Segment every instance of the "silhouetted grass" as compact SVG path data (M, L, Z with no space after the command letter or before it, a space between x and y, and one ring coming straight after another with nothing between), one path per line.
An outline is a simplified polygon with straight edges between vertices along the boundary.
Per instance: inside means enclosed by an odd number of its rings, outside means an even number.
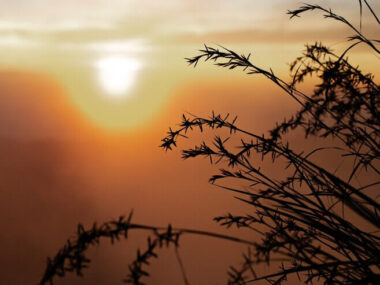
M196 57L186 58L189 64L195 66L202 61L212 61L218 66L231 69L240 68L248 74L257 74L266 77L300 105L300 110L293 116L275 126L266 137L238 127L236 118L213 113L208 118L184 114L178 127L169 130L161 145L166 151L175 148L180 138L187 139L192 131L214 131L218 129L229 130L229 137L215 136L213 140L201 142L193 148L182 150L182 158L208 157L211 164L219 164L224 166L219 173L210 178L210 182L236 194L235 198L252 207L252 212L245 215L227 214L214 218L221 226L251 229L254 233L253 242L216 234L185 229L159 228L131 223L131 218L112 221L85 231L80 225L76 239L68 242L49 263L40 284L52 283L55 276L63 276L66 272L75 271L79 276L90 261L84 254L88 247L99 242L101 238L116 239L127 237L128 232L133 229L143 229L151 232L146 250L138 251L135 261L130 265L126 283L141 284L141 278L149 275L145 268L151 258L157 257L156 250L164 246L177 246L182 234L200 234L246 244L248 248L240 267L231 267L228 273L228 284L246 284L265 279L272 284L284 283L290 275L297 275L303 283L322 282L326 284L380 284L380 204L376 201L378 197L380 146L380 88L375 82L372 74L364 74L359 68L348 63L347 53L355 46L365 43L374 53L379 54L378 41L369 39L345 18L320 6L306 4L298 9L288 12L292 19L308 11L322 11L325 17L341 22L349 27L355 33L348 40L354 42L339 56L321 43L306 45L306 51L289 66L292 73L290 82L281 79L271 70L263 69L252 62L249 55L240 55L227 48L205 46ZM285 134L299 129L303 131L307 140L311 136L322 139L331 138L335 144L331 147L318 147L308 153L294 151ZM314 163L312 156L324 151L338 153L342 159L349 158L352 165L350 171L340 174L329 171L327 166ZM261 161L267 158L274 163L286 162L287 167L282 176L275 176L261 167ZM301 92L298 87L308 75L320 79L312 94ZM266 275L258 275L255 271L256 264L276 262L281 265L278 270ZM376 23L380 25L379 19L367 1L361 0L360 5L360 19L362 15L363 4L367 7ZM227 179L232 180L234 186L224 183ZM183 269L184 283L189 283ZM338 209L349 208L348 214ZM368 181L368 174L374 181ZM231 141L241 141L237 145Z
M125 283L136 284L145 284L140 281L141 278L150 275L143 267L149 265L149 260L158 257L157 250L163 247L168 247L171 245L177 248L179 244L179 240L182 235L199 235L211 237L249 245L253 245L253 242L238 238L204 231L190 229L174 228L170 225L167 228L157 227L132 223L132 211L127 218L122 216L116 220L112 220L101 225L94 224L90 229L86 230L83 225L79 224L75 238L67 240L66 244L57 253L54 258L48 258L47 265L43 276L39 284L53 284L53 280L55 276L63 277L69 272L74 272L79 276L83 276L83 270L89 266L90 260L85 254L90 246L99 245L102 240L109 240L112 244L116 241L127 239L129 231L134 230L141 230L151 232L147 239L147 248L142 251L137 249L136 258L129 267L129 272L124 280ZM182 268L181 262L177 254L179 261Z

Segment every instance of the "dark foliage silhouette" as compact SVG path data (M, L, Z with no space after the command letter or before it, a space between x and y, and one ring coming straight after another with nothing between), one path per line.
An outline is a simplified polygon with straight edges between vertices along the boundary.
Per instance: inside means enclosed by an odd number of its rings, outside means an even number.
M348 26L355 34L348 39L350 44L342 54L336 54L321 43L306 45L305 52L290 65L291 79L289 83L277 76L273 71L260 68L250 60L250 55L240 55L227 48L205 46L196 57L186 58L189 64L195 66L202 61L212 61L218 66L231 69L240 68L246 73L263 75L299 104L301 109L293 116L278 124L266 135L258 135L250 131L239 128L237 118L213 113L209 118L183 114L182 121L176 129L169 129L168 135L162 140L162 148L170 150L177 146L178 138L188 138L192 131L216 133L213 140L198 143L194 148L182 150L182 158L207 157L211 163L222 165L220 173L211 177L210 182L237 195L237 199L252 207L252 213L245 215L228 214L214 218L216 222L227 227L235 226L253 230L253 242L211 233L169 227L165 229L131 223L131 217L114 221L86 230L79 226L76 240L68 242L49 263L40 284L53 283L54 276L63 276L66 272L73 271L80 275L90 261L84 254L90 245L99 242L100 238L118 239L122 236L126 238L131 229L144 229L152 232L147 249L142 252L138 251L125 282L135 284L143 284L140 279L148 274L144 268L152 257L157 257L156 248L173 245L175 249L182 234L201 234L247 244L248 249L240 266L230 268L228 275L228 284L245 284L264 279L272 284L281 284L294 274L304 283L321 282L325 284L380 284L380 205L377 201L378 196L380 147L380 87L375 83L373 74L366 74L348 61L347 54L354 46L366 45L375 56L379 56L378 40L368 39L362 31L361 22L363 7L367 8L375 23L380 25L377 15L366 0L360 0L359 4L360 12L360 28L357 28L346 19L320 6L306 4L298 9L288 12L291 18L298 17L309 11L321 11L325 18L336 20ZM318 147L307 153L296 151L287 139L288 133L303 130L306 140L312 137L321 139L324 143L334 145ZM350 171L332 171L329 166L317 162L312 158L325 152L337 154L349 167ZM299 86L308 76L314 77L319 80L311 95L300 91ZM262 166L262 161L269 161L276 165L286 164L283 176L275 176ZM259 275L255 270L256 264L272 262L280 265L271 274ZM184 282L188 283L183 270Z
M124 280L125 283L134 284L144 284L139 280L145 276L149 276L148 272L144 270L143 265L149 265L150 258L158 258L157 250L163 247L168 247L171 245L177 248L181 236L186 234L199 235L222 239L249 245L253 245L254 243L246 240L225 235L198 230L174 228L170 225L166 228L137 224L131 222L132 216L132 211L127 218L122 216L117 219L105 223L99 226L95 223L91 228L86 231L81 223L78 226L76 239L68 240L64 247L59 250L53 259L48 258L46 270L39 284L53 284L53 280L55 276L63 277L67 272L74 272L79 276L83 276L83 269L88 267L90 260L85 254L87 250L90 246L99 244L101 240L110 240L112 244L116 241L123 239L127 239L129 231L134 230L143 230L152 233L147 239L147 249L143 251L138 250L134 261L129 267L129 272L127 276ZM180 265L181 261L179 255L177 255ZM186 280L185 274L183 279Z

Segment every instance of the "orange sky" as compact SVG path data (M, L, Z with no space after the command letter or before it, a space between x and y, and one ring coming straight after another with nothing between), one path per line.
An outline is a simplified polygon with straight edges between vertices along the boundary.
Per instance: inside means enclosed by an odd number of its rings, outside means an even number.
M178 226L224 232L211 220L214 216L246 209L229 194L207 183L208 177L218 169L201 160L181 161L179 151L166 153L157 147L169 127L178 123L184 111L206 116L212 111L239 115L240 125L261 134L295 110L297 105L268 82L259 77L248 76L238 71L226 71L205 63L195 69L187 67L183 58L192 55L205 43L222 44L242 52L252 52L255 63L266 68L271 67L283 77L287 76L287 63L300 53L304 43L322 40L339 50L345 47L344 36L350 35L345 28L331 22L321 21L321 15L288 21L285 10L297 7L294 1L267 1L263 5L253 1L201 1L145 1L49 1L37 0L32 5L27 1L0 1L0 74L0 162L1 224L6 230L0 237L0 247L2 251L0 284L27 284L36 283L44 268L46 256L52 256L74 232L78 221L89 225L94 221L102 222L135 209L135 221L156 225L171 223ZM239 262L242 247L223 242L198 238L186 238L182 250L191 284L223 284L228 266ZM137 245L145 245L144 236L136 234L136 238L115 247L105 246L91 250L94 263L83 281L72 278L57 280L57 284L117 284L125 275L127 266ZM115 95L104 85L97 63L106 58L134 58L142 64L138 71L125 71L134 78L132 85ZM168 267L173 261L172 252L163 250L163 258L151 266L152 278L148 284L179 284L181 276L175 265ZM352 52L352 59L369 71L378 73L374 55L362 48ZM342 7L342 1L320 1L357 20L356 1ZM372 23L364 21L369 34L375 34ZM181 146L193 146L195 141L182 141Z

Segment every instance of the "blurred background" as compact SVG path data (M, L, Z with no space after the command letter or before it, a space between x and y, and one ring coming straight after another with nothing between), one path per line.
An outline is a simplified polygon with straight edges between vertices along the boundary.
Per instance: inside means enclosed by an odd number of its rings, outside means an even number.
M178 150L167 153L158 147L169 126L175 127L180 121L182 114L187 112L206 117L213 111L224 114L238 115L239 125L260 135L297 109L295 103L264 78L245 74L239 70L224 70L207 63L191 68L184 59L193 56L206 44L223 46L245 54L252 53L251 59L257 65L267 69L272 68L277 75L288 80L288 64L303 51L304 44L321 41L338 52L347 47L346 38L351 35L349 30L317 13L290 21L286 11L300 7L299 1L199 0L188 1L118 0L33 0L0 0L0 214L1 284L36 284L44 271L47 256L53 256L69 237L73 237L78 222L90 227L94 221L101 223L128 213L133 209L135 222L161 226L171 225L239 235L237 231L223 229L212 221L213 217L231 212L248 211L229 193L207 183L209 177L219 169L205 160L182 161ZM182 240L180 251L191 284L225 284L227 267L239 264L244 247L224 241L190 236ZM146 234L133 232L129 239L111 247L107 242L90 250L91 266L82 279L72 276L57 280L56 284L120 284L137 248L145 246ZM149 269L152 275L147 284L181 284L182 278L172 250L161 250L162 255ZM314 1L346 17L359 26L359 1ZM353 63L358 64L367 72L378 73L377 57L365 48L355 48L350 55ZM379 33L365 11L363 17L363 30L371 38ZM191 134L191 140L180 140L180 148L191 147L207 135ZM376 11L380 10L380 3L370 1ZM313 85L311 81L304 85L306 91ZM247 238L255 238L243 232Z

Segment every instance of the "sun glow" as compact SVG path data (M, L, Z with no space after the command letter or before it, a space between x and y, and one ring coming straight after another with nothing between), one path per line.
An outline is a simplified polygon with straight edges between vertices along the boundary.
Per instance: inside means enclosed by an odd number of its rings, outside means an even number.
M137 59L119 56L111 56L100 59L96 64L98 71L99 79L102 86L107 93L109 95L113 97L123 97L128 96L128 92L131 88L135 82L138 71L141 67L141 63Z

